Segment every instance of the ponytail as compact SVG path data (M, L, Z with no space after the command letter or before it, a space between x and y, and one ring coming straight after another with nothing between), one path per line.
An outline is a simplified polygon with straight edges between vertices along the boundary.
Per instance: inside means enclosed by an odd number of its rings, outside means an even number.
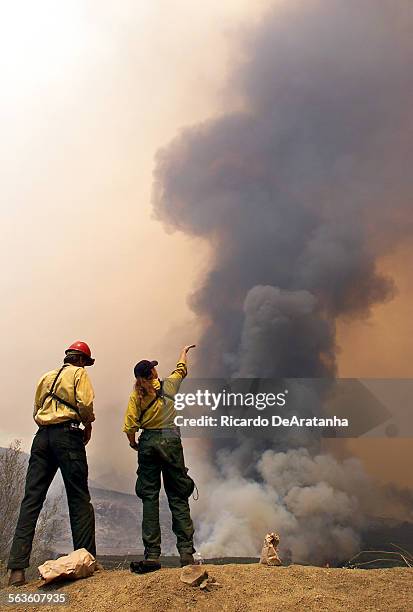
M145 397L150 396L155 396L156 392L153 386L152 379L145 378L140 376L136 378L134 387L137 394L139 400L142 401Z

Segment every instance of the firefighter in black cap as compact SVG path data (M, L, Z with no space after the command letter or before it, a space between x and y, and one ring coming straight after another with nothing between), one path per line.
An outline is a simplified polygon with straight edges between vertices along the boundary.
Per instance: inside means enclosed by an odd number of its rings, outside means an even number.
M167 379L160 382L156 368L159 362L144 360L136 364L134 371L136 380L134 389L131 394L125 416L123 431L127 434L130 446L138 452L138 476L136 486L137 496L142 499L143 505L142 535L146 560L133 564L132 570L140 574L160 569L161 537L159 514L159 497L162 475L164 486L172 516L172 527L177 539L177 545L182 566L194 563L193 528L188 500L194 489L194 483L187 473L179 430L174 423L175 415L174 398L182 381L187 374L187 352L196 345L188 345L182 350L176 367ZM137 443L134 435L141 429L143 430Z
M76 341L65 352L64 362L62 366L45 374L38 383L33 416L39 428L33 440L26 479L25 494L22 503L8 562L8 567L11 571L9 585L19 586L25 583L25 574L24 569L28 567L37 520L50 485L58 469L61 471L67 495L74 550L84 548L96 556L95 535L95 519L88 488L88 468L85 447L91 437L92 423L95 419L93 408L94 392L89 378L84 368L94 364L89 346L84 342ZM85 428L80 428L82 422Z

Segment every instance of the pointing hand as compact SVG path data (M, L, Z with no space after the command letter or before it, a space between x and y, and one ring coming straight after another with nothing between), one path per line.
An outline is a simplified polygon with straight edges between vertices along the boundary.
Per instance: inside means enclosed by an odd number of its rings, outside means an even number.
M188 345L184 347L183 351L186 353L184 354L188 353L189 350L196 347L196 345L194 344L190 345Z

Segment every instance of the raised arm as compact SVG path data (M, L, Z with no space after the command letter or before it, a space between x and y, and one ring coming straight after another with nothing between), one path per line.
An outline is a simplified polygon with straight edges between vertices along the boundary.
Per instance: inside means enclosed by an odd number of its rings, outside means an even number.
M187 376L187 354L190 349L195 347L195 345L186 345L182 350L179 356L178 361L175 368L168 377L164 381L164 391L168 396L173 396L177 393L179 389L183 379Z
M178 362L179 363L184 363L186 366L187 362L187 353L188 353L190 349L194 348L197 346L194 344L190 345L186 345L182 350L179 357Z

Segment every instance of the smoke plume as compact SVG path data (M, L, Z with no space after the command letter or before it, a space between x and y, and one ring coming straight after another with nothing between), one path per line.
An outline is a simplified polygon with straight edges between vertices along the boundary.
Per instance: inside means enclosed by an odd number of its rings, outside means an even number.
M228 85L227 114L185 129L171 144L158 153L155 173L154 208L157 216L167 227L207 240L211 248L210 269L191 299L191 307L203 323L203 333L198 346L197 374L201 376L332 377L336 374L335 324L338 318L368 317L371 307L394 296L393 282L378 272L378 259L412 236L412 126L413 13L410 1L384 2L373 0L310 0L278 4L259 25L241 35L240 57ZM256 513L261 535L265 527L284 531L292 558L318 559L339 546L345 556L357 543L357 480L348 466L338 466L332 458L310 459L302 450L277 455L268 449L257 466L262 482L244 482L242 499L235 494L240 475L228 476L228 469L236 469L236 460L227 455L226 464L213 467L221 474L222 494L220 506L228 516L210 531L207 540L216 553L232 534L243 532L244 552L253 550L240 508L258 497L264 502L262 516ZM313 468L329 465L335 476L318 477ZM325 526L328 513L328 537L322 547L315 541ZM310 485L301 479L302 461L306 462L303 476L313 473ZM204 518L205 531L213 523Z
M257 466L261 478L260 482L246 480L233 462L222 461L219 474L213 469L205 481L202 504L194 506L195 515L201 524L199 536L203 553L208 556L240 556L257 553L263 534L276 528L281 535L280 551L285 560L304 561L311 560L314 564L347 558L360 543L359 530L365 523L360 496L361 492L370 487L366 476L357 460L349 459L340 464L331 457L324 455L311 456L305 448L279 453L267 449Z

